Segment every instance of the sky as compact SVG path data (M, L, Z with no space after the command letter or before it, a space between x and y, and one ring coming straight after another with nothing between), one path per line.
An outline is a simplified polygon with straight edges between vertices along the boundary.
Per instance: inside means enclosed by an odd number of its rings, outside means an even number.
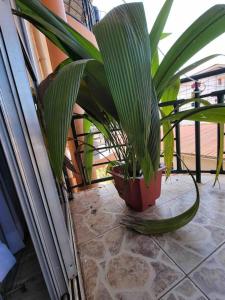
M169 49L175 41L189 26L192 23L202 14L211 7L216 4L225 4L225 0L174 0L173 4L164 32L168 32L172 33L170 36L160 42L159 46L161 51L165 54ZM211 60L195 70L195 71L199 71L212 65L217 64L225 64L225 34L222 35L206 46L197 54L190 60L188 64L192 63L209 55L214 54L220 54L224 55ZM158 13L164 2L164 0L143 0L149 32ZM99 8L101 16L102 17L109 11L114 7L118 5L123 4L123 0L94 0L93 3L95 5ZM137 2L137 0L127 0L126 3L133 2Z

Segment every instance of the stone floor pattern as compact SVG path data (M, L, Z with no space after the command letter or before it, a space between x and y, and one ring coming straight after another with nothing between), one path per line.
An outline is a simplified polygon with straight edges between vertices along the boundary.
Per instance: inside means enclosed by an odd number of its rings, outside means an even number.
M191 177L184 175L173 175L167 182L163 182L161 198L157 200L157 204L143 213L135 213L130 211L119 196L113 184L109 183L92 189L76 193L71 205L81 264L86 296L87 300L151 300L155 299L170 300L182 300L186 299L197 300L209 299L214 300L225 300L225 176L220 176L220 186L212 187L214 177L206 174L202 179L203 183L199 185L201 200L199 211L191 223L173 233L155 236L144 236L130 231L120 224L121 217L127 213L154 218L163 218L176 215L191 206L195 199L194 186Z

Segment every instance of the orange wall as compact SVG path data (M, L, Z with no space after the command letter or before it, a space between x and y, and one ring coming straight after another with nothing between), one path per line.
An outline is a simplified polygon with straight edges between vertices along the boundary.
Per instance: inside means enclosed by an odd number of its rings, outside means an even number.
M60 63L68 57L51 42L47 39L47 43L52 67L53 71L58 65ZM65 11L64 4L62 0L42 0L42 3L49 9L57 15L66 21L67 21Z

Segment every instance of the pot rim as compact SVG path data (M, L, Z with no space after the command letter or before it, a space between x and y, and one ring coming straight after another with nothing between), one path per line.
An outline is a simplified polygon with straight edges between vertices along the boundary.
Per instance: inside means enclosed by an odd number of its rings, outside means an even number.
M112 169L112 170L108 171L108 173L111 173L109 174L114 175L123 179L124 179L124 175L113 170L115 168L118 167L116 168L120 167L119 168L122 166L114 166ZM161 172L161 171L165 170L165 166L162 164L161 163L160 167L159 167L157 172ZM142 176L138 176L134 178L132 177L128 178L131 180L139 179L140 180L144 178L143 174Z

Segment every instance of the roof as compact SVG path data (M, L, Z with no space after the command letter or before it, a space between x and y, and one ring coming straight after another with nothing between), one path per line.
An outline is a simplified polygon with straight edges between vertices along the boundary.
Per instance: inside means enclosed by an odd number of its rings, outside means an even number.
M201 74L203 73L212 71L220 69L225 68L225 64L215 64L211 66L195 73L196 74L192 74L195 75Z
M215 124L203 123L200 125L201 139L201 155L203 156L212 157L216 157L217 155L217 125ZM190 154L195 154L195 129L194 124L192 125L181 125L180 127L181 141L181 153Z

